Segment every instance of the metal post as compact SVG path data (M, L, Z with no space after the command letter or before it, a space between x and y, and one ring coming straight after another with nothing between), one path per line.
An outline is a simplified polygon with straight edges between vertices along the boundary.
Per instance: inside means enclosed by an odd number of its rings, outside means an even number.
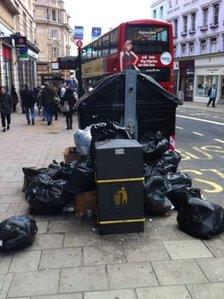
M78 64L77 73L78 89L78 96L79 98L84 94L82 80L82 51L81 47L78 47Z
M125 73L125 104L124 121L124 125L132 130L133 133L136 140L138 137L138 124L136 110L136 104L137 84L137 71L135 70L126 70Z

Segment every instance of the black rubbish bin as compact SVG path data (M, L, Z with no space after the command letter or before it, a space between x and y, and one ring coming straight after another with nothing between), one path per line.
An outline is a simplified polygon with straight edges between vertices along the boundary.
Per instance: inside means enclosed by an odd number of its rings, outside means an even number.
M96 159L96 178L98 198L98 221L99 233L102 234L141 232L144 230L144 224L143 189L143 171L142 146L135 140L115 139L98 142L95 143Z
M164 89L151 77L138 72L137 75L137 86L136 103L138 136L139 138L147 132L152 133L159 131L170 141L171 149L175 142L175 123L176 107L182 103L178 98ZM83 129L87 126L94 123L105 122L109 120L117 122L123 125L124 123L125 97L125 72L124 72L109 76L98 83L91 92L87 93L79 99L78 104L79 127Z

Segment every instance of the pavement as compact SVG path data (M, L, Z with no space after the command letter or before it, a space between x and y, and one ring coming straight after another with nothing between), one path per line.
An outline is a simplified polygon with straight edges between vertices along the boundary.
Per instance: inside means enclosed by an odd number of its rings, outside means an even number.
M163 217L147 218L144 233L100 236L94 226L89 220L75 217L73 213L56 216L33 216L37 222L39 230L34 243L26 249L15 252L5 253L0 253L0 298L45 299L138 299L154 298L169 299L180 299L184 298L205 299L209 298L224 299L224 233L208 241L192 238L179 230L176 221L176 212L172 211L169 216ZM73 145L73 131L65 130L65 121L62 117L49 128L39 118L34 126L26 126L25 121L25 116L21 114L13 114L12 125L11 129L5 133L0 132L0 221L14 215L29 214L28 206L21 191L23 179L22 166L28 166L45 167L54 159L62 162L64 148Z
M224 113L224 103L216 103L216 107L214 109L211 105L208 107L205 105L208 103L204 102L189 102L185 101L181 107L180 105L178 109L182 110L180 109L184 108L191 109L195 109L203 111L208 111L214 113Z

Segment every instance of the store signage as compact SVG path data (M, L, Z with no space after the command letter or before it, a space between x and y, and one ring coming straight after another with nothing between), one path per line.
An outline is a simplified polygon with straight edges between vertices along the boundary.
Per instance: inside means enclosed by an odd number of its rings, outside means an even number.
M16 36L14 37L15 43L15 47L18 49L23 48L27 48L27 38L24 36Z

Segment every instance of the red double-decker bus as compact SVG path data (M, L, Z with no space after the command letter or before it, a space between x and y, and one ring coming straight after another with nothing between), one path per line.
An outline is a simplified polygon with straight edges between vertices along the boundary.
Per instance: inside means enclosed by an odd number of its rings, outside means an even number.
M100 79L105 76L119 72L125 68L125 62L122 66L122 59L125 59L126 54L128 51L133 54L133 61L131 64L142 72L151 76L167 90L173 93L173 38L172 25L167 22L154 19L146 19L126 22L121 24L107 33L82 48L82 77L84 86L86 89L90 87ZM129 60L128 56L125 60ZM128 65L130 66L130 61Z

